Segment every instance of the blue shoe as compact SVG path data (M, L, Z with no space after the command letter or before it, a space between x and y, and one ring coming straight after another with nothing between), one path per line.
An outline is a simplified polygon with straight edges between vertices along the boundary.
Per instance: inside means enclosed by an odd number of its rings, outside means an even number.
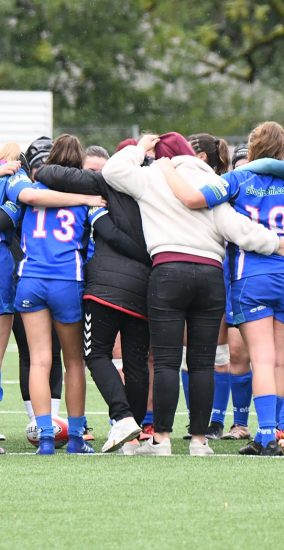
M94 454L95 452L93 448L89 444L84 441L82 437L71 436L69 439L66 450L67 454Z
M50 437L44 437L39 440L39 447L36 453L36 454L41 455L51 455L55 454L55 442L54 438Z

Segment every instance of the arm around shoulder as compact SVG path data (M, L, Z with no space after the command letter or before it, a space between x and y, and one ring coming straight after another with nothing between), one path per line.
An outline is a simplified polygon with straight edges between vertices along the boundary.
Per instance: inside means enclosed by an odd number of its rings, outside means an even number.
M106 183L101 173L90 170L79 169L72 167L68 167L57 165L42 165L36 172L36 179L51 189L64 192L86 194L102 194L106 197L107 188Z

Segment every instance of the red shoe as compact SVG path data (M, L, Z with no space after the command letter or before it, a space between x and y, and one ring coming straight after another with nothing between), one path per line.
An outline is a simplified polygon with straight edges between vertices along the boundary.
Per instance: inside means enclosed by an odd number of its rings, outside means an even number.
M139 436L139 440L142 441L150 439L154 434L154 428L152 424L147 424L142 427L142 431Z
M277 441L282 440L284 439L284 430L278 430L277 428L276 433L276 439Z

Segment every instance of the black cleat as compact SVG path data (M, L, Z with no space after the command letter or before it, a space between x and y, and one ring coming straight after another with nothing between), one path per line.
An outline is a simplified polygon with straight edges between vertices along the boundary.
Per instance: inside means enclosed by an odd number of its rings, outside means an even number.
M269 442L265 448L263 446L261 453L259 453L263 456L284 456L283 451L283 450L276 441L273 440Z
M221 438L223 434L223 426L222 424L218 422L212 421L210 425L207 430L206 437L208 439L213 440L217 440Z
M253 440L250 440L247 445L239 449L238 453L241 455L260 456L262 452L263 448L261 444L258 443Z

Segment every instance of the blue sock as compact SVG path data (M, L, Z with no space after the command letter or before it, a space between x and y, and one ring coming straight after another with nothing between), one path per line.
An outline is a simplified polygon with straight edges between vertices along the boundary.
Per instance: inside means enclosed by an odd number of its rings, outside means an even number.
M277 426L279 430L284 430L284 397L281 397L277 396L276 413L276 420Z
M181 376L184 394L185 399L188 412L189 412L190 405L189 388L189 372L182 369L181 372Z
M2 376L1 369L0 370L0 401L2 401L3 397L3 389L1 383Z
M41 439L47 437L54 438L54 431L52 423L52 419L51 414L46 414L48 415L43 415L35 416L36 423L39 434L39 438Z
M81 437L83 436L84 428L85 416L75 417L68 416L68 433L69 437Z
M147 410L147 411L144 418L142 422L142 426L153 424L153 411Z
M215 386L214 391L214 396L212 412L211 422L218 422L224 426L225 416L228 404L230 391L230 377L229 373L221 373L214 371L214 382Z
M276 405L277 397L273 394L268 394L270 395L265 395L254 397L254 403L258 419L259 428L261 432L261 443L264 448L270 441L275 440L276 430Z
M234 425L248 426L248 422L249 408L251 403L252 393L252 372L250 371L243 375L234 375L230 374L230 380L232 397L234 414Z
M254 440L255 443L260 444L261 444L262 440L261 430L258 428L260 427L258 427Z

